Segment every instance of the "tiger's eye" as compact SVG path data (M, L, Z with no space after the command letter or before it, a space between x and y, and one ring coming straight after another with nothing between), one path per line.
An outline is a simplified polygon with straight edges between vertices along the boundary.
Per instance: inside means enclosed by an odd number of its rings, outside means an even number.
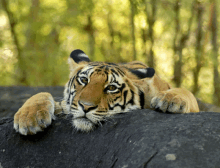
M88 79L85 77L80 77L80 81L84 84L87 84L88 83Z
M109 85L111 86L108 86L108 90L111 91L113 91L117 89L117 87L113 85Z

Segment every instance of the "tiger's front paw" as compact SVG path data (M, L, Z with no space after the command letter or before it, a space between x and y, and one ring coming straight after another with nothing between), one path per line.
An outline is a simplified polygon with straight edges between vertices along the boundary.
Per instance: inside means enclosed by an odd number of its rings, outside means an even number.
M31 134L35 134L40 131L41 131L49 125L51 124L52 120L54 117L54 101L52 95L48 93L40 93L35 95L28 99L15 115L14 118L14 129L18 132L23 135Z
M165 92L165 91L157 94L151 101L151 108L153 108L157 110L159 110L163 112L178 113L186 113L190 112L188 102L181 97L180 95L169 92Z

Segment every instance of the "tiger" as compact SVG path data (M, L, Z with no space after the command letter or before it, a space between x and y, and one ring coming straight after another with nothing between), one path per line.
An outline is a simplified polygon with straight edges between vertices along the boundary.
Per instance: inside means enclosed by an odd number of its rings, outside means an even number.
M81 50L77 49L72 51L68 59L69 68L70 70L69 79L65 86L63 94L63 100L57 103L49 92L42 92L32 96L23 105L14 115L14 129L22 135L32 135L42 131L52 123L56 116L62 113L73 116L71 122L73 126L77 131L88 132L92 131L103 122L117 114L131 112L138 109L150 109L166 113L182 113L199 112L197 100L191 92L182 88L172 88L170 84L166 82L156 75L154 68L149 67L145 64L139 61L135 61L126 63L122 63L92 62L86 54Z

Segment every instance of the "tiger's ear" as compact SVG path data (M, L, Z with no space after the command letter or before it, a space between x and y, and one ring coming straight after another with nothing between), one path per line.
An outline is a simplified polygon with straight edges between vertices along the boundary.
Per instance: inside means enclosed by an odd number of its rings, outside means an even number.
M90 62L90 60L88 56L81 50L79 49L75 49L77 50L73 50L70 55L71 56L69 57L73 59L75 63L86 62Z
M142 68L140 69L129 69L131 73L135 74L139 79L148 78L152 78L154 76L155 72L156 71L152 68Z
M70 67L70 70L72 70L78 66L78 65L82 63L86 63L90 62L90 60L88 56L81 50L79 49L75 49L77 50L73 50L71 53L69 58L68 59L68 63Z

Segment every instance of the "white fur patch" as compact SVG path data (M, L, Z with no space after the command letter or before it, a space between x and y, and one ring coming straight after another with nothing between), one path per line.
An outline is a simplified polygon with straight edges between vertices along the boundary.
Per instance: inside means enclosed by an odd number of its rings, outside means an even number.
M114 111L121 112L122 110L120 106L116 106L114 109Z
M159 107L161 107L163 105L163 101L158 101L160 102L156 105Z
M25 135L27 135L28 129L26 128L19 128L19 130L20 134Z
M41 131L43 130L39 127L41 126L37 126L35 127L29 127L30 132L33 132L31 133L36 134L36 133Z
M14 124L14 128L16 131L17 133L19 130L19 125L15 123Z
M80 57L84 57L88 58L88 57L85 53L81 53L77 55Z
M142 73L147 73L147 69L136 69Z
M132 105L128 104L125 110L125 112L129 112L133 110L140 109L141 109L140 106L134 105Z
M87 132L92 131L94 127L94 124L90 121L88 119L80 118L78 119L74 119L73 122L73 126L78 130L84 131Z

